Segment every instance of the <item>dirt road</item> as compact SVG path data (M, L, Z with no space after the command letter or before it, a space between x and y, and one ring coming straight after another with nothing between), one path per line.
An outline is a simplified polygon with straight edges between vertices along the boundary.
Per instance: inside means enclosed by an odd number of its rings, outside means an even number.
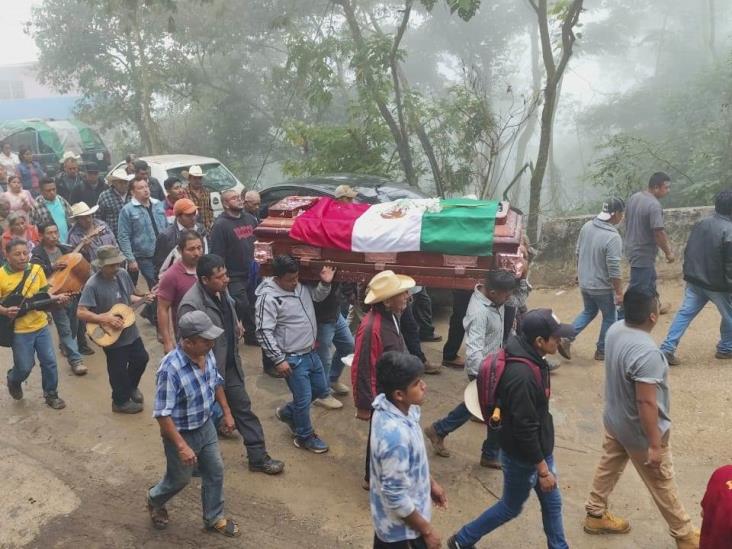
M312 410L316 430L330 445L330 452L320 457L295 449L285 429L274 417L274 408L289 396L285 383L262 375L257 349L242 346L252 401L263 423L271 455L286 461L286 473L276 478L250 473L245 467L241 441L221 442L226 466L225 490L227 511L239 520L245 535L236 541L222 539L200 531L199 483L195 481L170 503L171 525L163 533L151 529L144 505L145 489L158 480L165 465L156 423L150 416L154 373L162 353L148 324L142 328L152 359L141 384L148 406L143 414L128 417L112 414L103 355L99 350L87 363L91 372L84 378L73 377L65 363L60 366L60 393L69 406L58 413L43 405L37 368L24 386L26 397L22 402L11 401L0 375L0 478L6 479L0 497L0 547L125 548L150 547L369 548L372 534L367 495L360 487L367 425L354 419L351 399L341 411ZM612 538L595 538L582 533L583 503L600 452L604 369L591 359L600 322L596 321L581 336L572 350L575 356L553 376L552 404L557 436L556 458L564 502L565 529L572 548L662 549L675 547L661 518L634 470L628 468L612 499L612 512L630 518L633 528L629 535ZM719 465L732 462L732 437L730 433L730 395L732 364L713 359L720 317L708 306L688 331L678 352L685 364L671 371L673 437L676 472L684 505L699 524L699 504L709 475ZM452 458L431 457L431 471L448 491L449 510L435 513L435 523L444 538L493 503L501 491L501 474L477 465L484 428L472 422L448 438ZM521 517L484 539L480 546L501 549L545 547L538 504L532 497ZM428 398L423 411L423 424L444 415L457 403L466 382L463 372L445 370L440 377L428 377ZM579 291L572 289L559 293L555 290L537 291L531 296L530 306L552 306L562 319L569 322L580 309ZM661 294L677 308L683 287L676 283L665 283ZM661 342L673 314L664 316L653 336ZM427 344L428 356L437 362L441 344ZM438 331L445 336L447 311L439 311ZM0 364L9 365L9 352L0 350Z

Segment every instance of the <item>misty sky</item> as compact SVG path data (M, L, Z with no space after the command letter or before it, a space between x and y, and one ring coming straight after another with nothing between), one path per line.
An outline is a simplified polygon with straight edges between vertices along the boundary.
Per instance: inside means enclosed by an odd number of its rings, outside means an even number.
M33 40L23 32L23 24L29 20L31 15L31 6L39 4L38 0L4 0L2 9L3 17L3 31L0 35L0 49L3 53L0 59L0 64L12 64L33 61L38 57Z

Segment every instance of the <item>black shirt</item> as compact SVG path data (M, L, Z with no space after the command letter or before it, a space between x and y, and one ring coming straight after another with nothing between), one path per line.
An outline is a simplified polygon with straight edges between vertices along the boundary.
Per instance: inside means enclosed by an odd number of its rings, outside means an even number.
M218 217L212 227L209 238L209 244L210 252L224 258L229 277L249 280L251 264L253 260L253 254L255 237L253 231L256 225L256 219L250 214L242 211L240 217L234 217L225 212Z
M104 180L100 176L95 185L90 185L85 181L80 181L74 185L71 191L69 201L72 205L81 202L85 202L90 208L97 204L99 196L102 192L108 188Z

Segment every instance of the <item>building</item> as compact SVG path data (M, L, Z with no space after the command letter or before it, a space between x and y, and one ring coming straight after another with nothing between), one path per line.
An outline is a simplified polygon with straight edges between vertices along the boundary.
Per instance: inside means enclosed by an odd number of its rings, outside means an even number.
M0 66L0 121L29 118L54 119L65 119L71 117L74 104L79 99L78 95L67 95L61 94L49 86L41 83L35 74L35 63L23 63Z

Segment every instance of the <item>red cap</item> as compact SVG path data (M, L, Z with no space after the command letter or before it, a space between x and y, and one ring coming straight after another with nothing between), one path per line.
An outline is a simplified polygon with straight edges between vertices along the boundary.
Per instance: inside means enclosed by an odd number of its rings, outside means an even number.
M181 198L175 202L173 211L175 216L182 214L192 214L197 213L197 207L193 201L189 199L185 198Z

